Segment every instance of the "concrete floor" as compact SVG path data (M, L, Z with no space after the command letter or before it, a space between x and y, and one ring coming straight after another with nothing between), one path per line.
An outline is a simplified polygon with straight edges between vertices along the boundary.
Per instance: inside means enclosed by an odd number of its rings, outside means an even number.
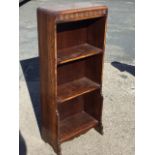
M103 116L104 130L105 134L102 136L100 135L92 129L88 133L68 142L62 144L62 151L63 155L85 155L89 154L94 155L134 155L134 0L108 0L106 1L94 1L96 2L106 4L109 8L109 13L108 26L107 41L104 74L103 92L105 99L104 103ZM53 5L59 3L66 3L62 0L33 0L20 7L20 109L19 113L20 117L20 155L55 155L52 148L41 140L39 129L40 120L39 79L38 53L37 36L36 13L36 8L41 5L49 2ZM68 3L72 3L76 0L72 0Z

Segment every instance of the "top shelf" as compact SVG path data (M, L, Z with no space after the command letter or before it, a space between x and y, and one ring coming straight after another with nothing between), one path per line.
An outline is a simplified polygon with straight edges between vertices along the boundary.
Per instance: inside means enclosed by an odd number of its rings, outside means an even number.
M89 44L85 43L86 44L81 44L77 46L75 46L68 48L60 50L58 50L58 55L57 62L58 66L60 64L62 64L73 61L84 58L91 56L96 55L100 53L102 53L103 50L99 48L93 46Z

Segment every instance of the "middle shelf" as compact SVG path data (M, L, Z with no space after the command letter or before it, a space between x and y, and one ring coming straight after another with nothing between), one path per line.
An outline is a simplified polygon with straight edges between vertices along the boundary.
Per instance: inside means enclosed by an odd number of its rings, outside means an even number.
M58 93L57 102L60 103L67 101L79 96L98 89L100 88L100 85L97 83L91 80L86 77L82 77L82 78L66 83L58 86Z
M96 55L100 53L102 53L102 49L98 48L87 43L83 43L85 44L82 44L68 48L63 49L59 50L58 51L58 57L57 62L58 66L60 64L62 64L76 60L84 58L91 56Z

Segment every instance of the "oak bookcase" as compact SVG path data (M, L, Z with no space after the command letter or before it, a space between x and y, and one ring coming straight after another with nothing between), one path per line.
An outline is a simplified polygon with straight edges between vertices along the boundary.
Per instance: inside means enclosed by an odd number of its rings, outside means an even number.
M60 146L62 142L66 141L86 132L93 127L101 134L103 134L102 117L103 96L101 92L102 90L102 75L105 46L106 23L107 19L108 9L106 6L99 5L101 6L77 7L70 6L54 9L49 6L37 8L38 34L40 64L40 77L41 99L41 135L44 141L45 141L52 145L55 152L59 155L61 154L61 150Z

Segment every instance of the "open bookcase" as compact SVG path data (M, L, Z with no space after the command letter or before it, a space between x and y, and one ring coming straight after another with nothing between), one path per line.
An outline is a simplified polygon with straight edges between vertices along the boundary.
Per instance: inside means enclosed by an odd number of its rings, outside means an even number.
M60 144L79 135L84 133L94 127L99 133L103 134L102 119L102 114L103 98L101 93L102 87L102 78L103 62L105 47L105 41L107 13L107 6L91 6L83 8L58 8L58 10L54 10L49 7L38 8L37 12L38 26L39 49L40 61L40 76L41 98L41 134L43 139L47 142L52 145L56 153L60 155L61 151Z

